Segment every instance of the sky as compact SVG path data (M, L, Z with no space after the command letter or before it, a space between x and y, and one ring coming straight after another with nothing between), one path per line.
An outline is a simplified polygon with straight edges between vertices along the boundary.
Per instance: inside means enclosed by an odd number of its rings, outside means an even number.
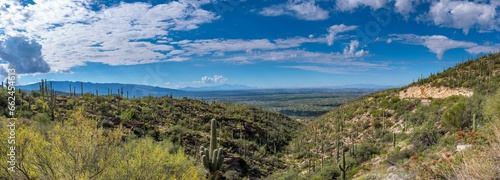
M128 0L0 0L0 77L5 79L7 68L14 68L18 76L17 84L30 84L41 80L139 84L171 88L211 86L225 84L236 84L264 88L322 87L361 84L401 86L412 82L423 76L442 71L470 58L500 50L500 1L494 0L457 1L447 0L244 0L181 0L177 1L157 0L138 1Z

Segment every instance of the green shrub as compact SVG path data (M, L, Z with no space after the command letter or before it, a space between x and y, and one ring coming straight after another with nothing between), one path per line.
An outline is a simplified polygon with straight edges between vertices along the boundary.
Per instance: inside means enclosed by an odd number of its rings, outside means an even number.
M425 110L421 110L424 108L419 108L415 113L411 113L408 115L408 119L407 119L411 124L418 125L422 124L428 119L428 115L426 111Z
M494 97L489 98L485 101L484 106L483 112L486 117L494 119L500 119L500 89L492 96Z
M340 175L340 171L339 171L337 166L335 165L328 165L330 166L325 166L320 169L319 168L319 172L317 172L309 179L316 179L320 180L331 179L337 179Z
M420 152L433 145L437 143L440 137L440 135L436 128L426 125L422 126L424 127L415 130L412 135L412 139L410 141L414 146L415 147L417 152Z
M381 148L374 143L363 143L359 145L358 145L355 150L356 158L356 163L360 163L371 159L373 155L379 154L381 149Z
M131 120L135 118L136 117L135 113L136 114L134 109L130 109L125 111L124 111L120 114L120 118L126 122Z
M110 121L106 119L104 119L100 121L98 125L99 127L108 128L114 128L114 124Z
M405 161L403 160L410 158L413 154L414 156L415 152L409 149L398 150L400 149L398 148L394 151L389 152L387 159L392 162L397 163L401 163Z
M296 180L305 179L300 175L300 171L296 169L291 169L285 172L279 173L275 173L272 175L267 177L266 179L269 180Z
M45 113L39 113L37 114L33 117L33 119L34 121L42 123L47 123L51 121L51 118Z
M441 124L443 128L451 132L459 130L466 124L466 119L465 115L466 105L464 101L460 101L456 103L452 106L453 107L448 108L444 113L441 120Z

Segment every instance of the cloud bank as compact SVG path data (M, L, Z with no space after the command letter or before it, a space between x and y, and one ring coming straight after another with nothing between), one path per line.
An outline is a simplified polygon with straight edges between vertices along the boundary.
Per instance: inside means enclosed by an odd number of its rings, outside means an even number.
M200 24L208 23L219 18L216 14L199 7L206 2L200 1L174 1L164 4L159 4L155 6L145 3L121 3L115 6L103 7L99 11L94 11L91 6L98 1L85 0L79 1L62 0L58 1L46 0L39 0L34 4L24 6L16 1L10 1L0 6L0 27L6 35L13 36L23 35L27 37L36 39L39 44L43 45L44 58L54 71L67 71L72 67L84 65L88 62L97 62L112 65L122 65L143 64L162 61L174 61L179 60L173 46L162 43L155 43L149 40L154 39L158 41L170 41L169 34L174 31L186 31L198 28Z
M264 16L283 16L281 15L291 16L297 18L297 19L314 21L319 20L324 20L329 18L329 12L317 5L315 0L290 0L285 3L263 8L259 13Z

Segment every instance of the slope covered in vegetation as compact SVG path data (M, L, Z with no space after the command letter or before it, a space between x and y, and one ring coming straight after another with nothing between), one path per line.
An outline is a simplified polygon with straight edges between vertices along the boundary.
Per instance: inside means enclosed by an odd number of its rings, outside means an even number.
M280 114L266 111L255 107L215 102L209 102L184 98L178 99L170 97L147 97L128 99L122 96L112 95L98 96L89 93L81 95L58 95L50 89L50 85L43 85L40 91L16 91L16 116L26 129L35 136L54 133L53 135L31 143L39 145L44 144L48 146L43 148L59 148L58 144L50 137L65 137L76 132L87 134L93 134L101 131L105 132L119 130L121 134L121 141L108 145L117 147L114 153L130 156L133 162L135 157L134 153L140 153L145 148L151 148L151 151L166 151L177 152L177 149L182 149L183 153L177 153L180 165L185 165L184 153L192 158L189 165L199 165L199 157L198 150L201 145L205 146L209 143L210 119L218 119L218 138L220 146L225 148L225 162L223 168L226 177L233 178L249 177L254 178L261 178L278 169L286 168L279 158L284 152L284 148L292 138L300 123ZM117 169L111 167L107 168L112 170L100 172L100 178L109 177L106 173L119 174L123 172L137 173L126 168L150 168L153 174L160 172L168 174L167 170L159 171L154 163L161 163L154 159L146 159L144 163L133 167L129 167L122 161L113 162ZM78 125L74 127L69 122L78 121L72 114L79 113L77 119L83 119L94 122L100 129L95 132L82 130L72 132L64 129L79 129ZM57 172L51 175L40 175L40 169L28 169L30 176L42 178L49 177L75 177L73 176L59 176ZM7 107L7 92L4 87L0 92L0 107ZM78 170L77 164L73 164L62 170ZM78 172L78 177L91 177L90 173ZM7 108L1 108L3 117L9 117ZM23 174L10 175L5 174L1 177L19 177ZM152 153L151 156L157 156L161 157L166 155ZM79 162L78 166L85 165L89 162ZM89 146L100 146L100 144L85 144ZM67 142L78 140L70 137ZM47 162L51 166L56 160ZM2 117L2 122L6 123L6 119ZM129 159L124 156L117 159ZM43 154L50 151L39 151ZM26 153L38 151L34 149ZM21 147L20 153L25 153ZM124 150L128 153L118 153ZM104 158L100 156L95 158L99 159ZM40 166L35 163L31 166ZM101 166L100 162L94 162ZM151 139L155 142L148 140L141 139ZM171 145L160 145L164 143Z
M498 138L500 99L500 54L492 54L468 61L426 78L422 79L405 87L378 92L345 104L320 117L313 120L303 127L288 148L289 153L284 159L292 168L275 174L267 179L286 179L290 177L299 177L307 179L334 179L340 177L345 161L348 168L345 172L348 179L444 179L448 178L475 179L492 179L500 176L500 155L498 151ZM430 95L423 97L401 97L399 94L417 86L425 95L428 87L439 87L450 93L457 89L470 90L471 94L466 95L452 93L434 98ZM345 160L341 157L345 151ZM471 156L478 153L477 157Z

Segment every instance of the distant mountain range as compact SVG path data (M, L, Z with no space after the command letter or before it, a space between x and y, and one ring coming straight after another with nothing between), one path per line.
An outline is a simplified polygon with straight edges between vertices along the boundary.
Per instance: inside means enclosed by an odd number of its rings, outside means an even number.
M239 91L242 90L261 90L260 88L242 85L236 85L226 84L213 86L197 87L187 87L179 89L174 89L152 86L132 84L108 83L100 83L65 81L53 81L52 84L53 89L59 93L69 93L71 86L71 91L75 91L77 94L81 94L81 86L83 83L83 92L96 94L96 89L100 95L105 95L109 93L116 94L123 89L123 96L127 96L127 92L129 97L139 97L151 95L159 97L172 94L175 97L201 97L207 95L205 92ZM353 84L355 85L334 86L315 88L308 88L311 89L383 89L392 88L396 86L390 86L367 84ZM39 90L39 83L33 83L35 84L21 85L16 87L26 90ZM300 88L278 88L281 89L302 89Z
M116 94L123 89L123 96L126 96L128 92L129 97L137 96L138 97L151 95L154 96L163 96L172 94L175 96L185 96L189 94L187 91L180 90L158 87L143 85L130 84L110 83L73 82L71 81L52 81L52 88L60 93L69 93L71 86L71 91L75 91L77 94L81 94L81 87L83 84L83 93L91 93L95 94L97 90L100 95L105 95L109 93ZM33 83L35 84L23 85L17 87L26 90L39 90L39 83Z

